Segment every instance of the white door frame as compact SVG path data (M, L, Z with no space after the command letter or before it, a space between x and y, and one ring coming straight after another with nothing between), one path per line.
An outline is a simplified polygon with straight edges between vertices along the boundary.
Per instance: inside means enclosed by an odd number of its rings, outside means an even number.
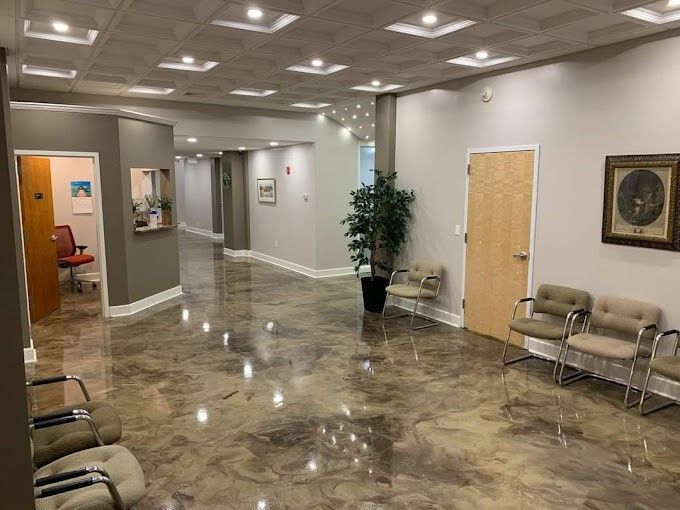
M468 148L467 155L466 165L470 165L471 157L474 154L509 152L530 151L534 151L534 160L531 219L530 232L529 259L527 286L527 296L532 295L533 285L534 262L538 196L538 191L540 160L540 144L527 144L529 145L507 146L480 148ZM466 167L465 193L464 212L464 235L467 235L468 216L469 181L470 177ZM463 263L461 293L461 299L464 299L465 295L466 263L467 243L463 243ZM463 328L464 324L465 309L461 305L460 324Z
M56 157L78 157L93 159L95 207L95 216L97 228L97 241L98 257L100 268L100 281L99 285L100 289L102 310L102 318L109 318L109 305L106 263L105 235L103 219L101 175L99 156L99 152L61 151L37 150L14 150L15 158L19 156ZM22 253L25 253L23 237L23 225L21 224ZM24 278L27 279L25 260L24 261ZM21 207L19 207L19 213L20 221L23 221L21 217ZM16 172L17 178L18 181L18 172Z

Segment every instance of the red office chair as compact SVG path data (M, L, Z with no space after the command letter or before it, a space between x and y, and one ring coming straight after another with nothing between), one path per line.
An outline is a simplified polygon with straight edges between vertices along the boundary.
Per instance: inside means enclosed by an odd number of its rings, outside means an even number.
M94 262L95 258L91 255L83 253L87 246L85 245L76 245L70 225L57 225L55 228L56 244L58 261L58 266L62 268L70 268L70 283L72 287L76 287L79 293L83 292L83 280L78 279L74 273L74 268L84 264ZM94 290L96 288L96 282L91 282ZM80 251L76 255L76 249Z

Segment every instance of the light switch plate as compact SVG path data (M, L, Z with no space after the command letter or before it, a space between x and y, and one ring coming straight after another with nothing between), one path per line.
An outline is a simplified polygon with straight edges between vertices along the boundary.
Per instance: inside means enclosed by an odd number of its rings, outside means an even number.
M459 225L455 225L455 235L459 236L461 233L461 226Z
M303 199L306 203L307 202L309 201L309 197L308 193L303 193Z

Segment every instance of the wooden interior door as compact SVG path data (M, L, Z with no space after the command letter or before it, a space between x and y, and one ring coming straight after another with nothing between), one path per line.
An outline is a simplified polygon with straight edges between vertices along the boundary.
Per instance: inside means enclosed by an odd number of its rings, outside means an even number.
M468 198L464 309L464 326L469 330L501 340L505 340L508 321L515 301L526 296L529 266L534 166L535 151L519 151L471 154L468 181ZM522 346L523 337L517 336L512 342ZM525 313L523 308L518 311L518 316Z
M49 159L45 158L21 156L18 160L23 234L31 321L36 321L59 308L60 304L59 283L54 225L54 215L50 165Z

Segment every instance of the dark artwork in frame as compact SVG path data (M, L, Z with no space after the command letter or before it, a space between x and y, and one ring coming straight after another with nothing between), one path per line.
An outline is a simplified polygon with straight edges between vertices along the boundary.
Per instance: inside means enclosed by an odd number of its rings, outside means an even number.
M678 177L680 154L662 154L654 155L606 156L602 242L607 243L668 250L680 250L680 211Z

